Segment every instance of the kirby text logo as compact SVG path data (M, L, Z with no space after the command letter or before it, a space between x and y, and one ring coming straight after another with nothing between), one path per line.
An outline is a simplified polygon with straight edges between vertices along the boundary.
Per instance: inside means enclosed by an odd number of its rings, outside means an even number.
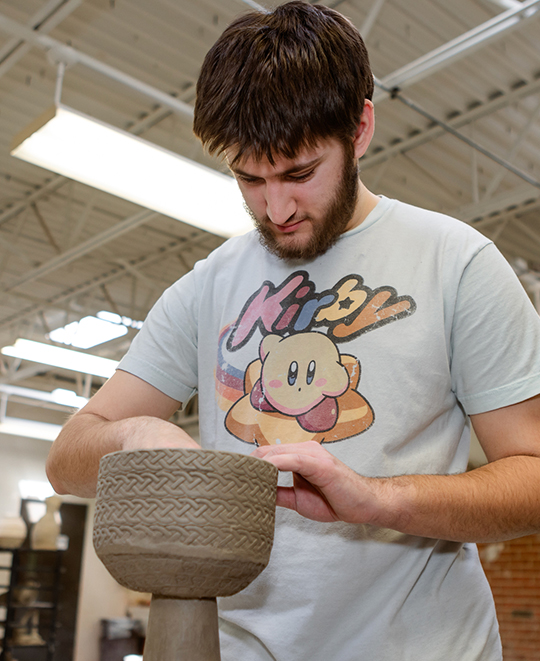
M244 346L258 328L263 337L269 334L285 335L302 332L318 327L327 327L327 336L337 342L349 341L365 332L412 314L416 308L414 300L408 296L398 296L395 289L388 286L372 289L363 284L363 278L358 275L348 275L330 289L317 294L314 285L305 271L296 271L277 287L266 280L246 303L227 340L227 350L234 351Z

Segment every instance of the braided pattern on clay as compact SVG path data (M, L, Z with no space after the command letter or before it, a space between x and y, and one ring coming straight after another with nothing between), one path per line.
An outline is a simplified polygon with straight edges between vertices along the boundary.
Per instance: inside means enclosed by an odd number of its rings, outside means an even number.
M235 453L188 449L162 449L114 453L103 458L100 467L94 526L94 545L99 556L116 580L132 589L170 596L198 598L233 594L247 585L267 564L273 539L277 469L267 462Z

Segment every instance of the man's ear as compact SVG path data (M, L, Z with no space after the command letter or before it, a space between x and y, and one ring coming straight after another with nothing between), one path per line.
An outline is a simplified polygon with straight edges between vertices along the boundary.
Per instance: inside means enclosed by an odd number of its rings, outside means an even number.
M354 153L356 160L366 153L373 136L375 127L374 108L372 101L365 99L364 109L358 126L353 139Z

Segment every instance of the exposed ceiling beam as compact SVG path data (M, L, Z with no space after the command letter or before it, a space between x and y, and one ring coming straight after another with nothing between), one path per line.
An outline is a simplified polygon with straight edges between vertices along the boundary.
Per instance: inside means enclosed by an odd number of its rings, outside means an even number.
M458 113L446 122L454 128L459 128L497 111L524 98L540 91L540 79L522 85L513 90L499 94L492 99L483 103L479 102L470 110L463 113ZM400 141L360 160L361 169L365 170L374 167L395 156L434 140L445 134L445 130L437 126L433 126Z
M36 375L51 370L51 366L37 364L33 364L20 369L20 361L14 360L16 361L10 361L9 370L7 376L0 378L0 384L8 384L23 381Z
M82 4L84 0L49 0L27 23L28 28L41 34L47 34L58 25ZM25 54L31 50L31 45L26 42L22 39L16 37L9 40L0 51L0 77L6 74Z
M530 130L537 120L540 114L540 99L533 111L530 115L525 125L521 129L515 140L511 147L504 156L504 158L511 161L515 156L525 140ZM505 169L501 168L495 175L487 187L485 192L484 199L489 199L496 190L502 181L506 173Z
M478 169L478 153L475 149L471 149L471 191L472 195L473 203L478 203L480 199ZM471 131L471 135L474 133Z
M68 65L81 64L133 89L165 106L170 108L181 116L193 120L193 108L189 105L170 95L90 56L47 36L38 33L0 13L0 31L11 34L24 40L31 44L49 52L54 61Z
M126 269L119 265L110 270L82 283L76 285L50 298L43 300L28 308L20 310L13 314L0 320L0 329L10 326L26 319L34 317L41 312L55 307L57 303L63 304L71 299L121 277L125 277L129 273ZM196 247L213 236L204 231L198 236L192 239L180 238L170 242L167 246L161 248L148 255L129 261L132 266L139 267L147 266L161 260L167 255L189 247Z
M66 4L66 0L49 0L25 23L30 29L37 30L43 29L44 25L43 24L55 14L62 6ZM24 43L24 41L16 38L12 38L5 43L3 47L0 48L0 62L3 63L13 52L15 50ZM45 29L44 33L49 31Z
M487 217L479 221L474 223L474 227L480 231L482 231L485 229L494 225L498 226L503 225L511 220L516 216L515 212L512 212L512 214L507 216L503 214L499 214L495 216L491 217Z
M251 8L259 11L266 12L266 8L259 4L253 0L242 0L240 1Z
M88 314L91 315L95 313L95 305L94 307L87 305L78 305L76 309L67 303L56 302L54 308L55 311L61 311L73 317L80 317ZM18 310L20 307L20 301L28 302L39 305L43 302L43 298L38 296L33 296L26 293L18 292L14 292L8 295L14 299L18 299L16 304L11 306ZM37 316L50 312L50 309L44 308L38 314Z
M32 210L38 221L48 241L58 255L61 251L50 229L43 216L39 210L35 202L31 204Z
M527 0L518 6L510 9L471 30L392 73L381 80L385 87L404 87L415 83L488 42L532 16L530 10L540 3L540 0ZM80 63L144 94L184 116L192 119L193 109L190 105L98 60L47 36L29 28L5 16L0 14L0 30L24 40L30 44L50 51L55 60L69 64ZM384 0L377 0L368 19L372 15L376 17L382 6ZM374 103L388 97L387 93L380 89L374 94ZM263 7L252 0L242 0L253 8L265 11ZM371 26L367 24L368 32Z
M116 258L114 261L119 264L124 268L132 275L141 282L145 284L148 288L153 290L160 289L160 284L156 282L147 276L143 274L140 270L131 265L127 259Z
M360 29L360 33L365 41L371 31L384 4L386 0L374 0L373 4Z
M451 215L469 223L480 219L495 213L499 213L505 210L515 211L516 207L529 203L540 198L540 194L536 191L525 185L510 191L494 196L489 200L483 200L476 204L470 204L447 210Z
M6 208L2 211L0 211L0 226L6 223L14 217L29 207L30 205L38 200L45 195L53 193L66 183L69 179L59 176L55 176L55 177L36 189L32 192L20 202Z
M160 214L149 210L144 210L118 223L78 245L55 257L45 263L22 276L3 290L5 292L9 292L19 287L24 284L31 282L48 274L74 261L79 258L143 224L148 222Z
M415 154L416 159L410 154L403 154L402 158L406 160L405 167L408 170L410 166L416 169L424 179L425 178L431 182L430 191L434 188L438 189L438 194L447 202L456 198L457 190L459 188L458 183L454 181L450 181L448 174L442 171L438 171L429 164L423 165L418 154Z
M447 122L441 120L410 99L406 97L398 90L394 90L392 97L396 99L406 106L425 118L431 123L437 125L453 136L479 152L499 165L505 168L534 187L540 189L540 181L519 168L512 163L496 154L491 150L486 148L463 133L456 129ZM375 83L380 87L383 85L375 78Z
M110 293L105 284L100 284L99 287L105 298L105 299L109 305L109 309L113 312L119 316L122 316L116 302Z
M492 4L498 6L504 9L510 9L518 6L521 5L521 0L487 0Z
M87 223L91 213L94 208L94 202L98 193L97 189L93 189L82 210L78 218L73 224L69 218L70 230L67 242L64 249L68 250L74 246L77 242L80 234Z
M527 0L515 7L504 12L428 53L381 79L384 88L404 88L418 82L506 33L511 29L530 19L533 14L528 11L540 4L540 0ZM390 96L381 88L374 93L373 99L374 104Z
M531 228L527 225L521 220L515 217L513 221L513 226L518 227L526 236L537 244L537 246L540 246L540 233L537 231Z
M491 239L496 245L502 234L511 223L512 218L507 218L500 222L495 229L490 235Z
M16 247L11 240L7 240L0 235L0 244L9 252L15 255L27 263L31 267L36 267L36 262L32 260L22 251Z

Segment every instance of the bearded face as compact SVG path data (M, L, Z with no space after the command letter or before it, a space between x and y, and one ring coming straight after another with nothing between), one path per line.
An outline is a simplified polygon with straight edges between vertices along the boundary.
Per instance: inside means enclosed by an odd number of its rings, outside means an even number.
M271 163L265 156L259 159L249 156L235 162L233 151L228 156L247 208L253 220L263 247L283 260L317 258L333 246L342 233L358 224L358 208L360 187L356 153L353 142L342 142L334 138L320 140L316 147L303 149L294 157L276 156Z
M309 236L300 239L293 234L284 234L276 228L268 216L257 217L255 213L246 205L247 209L253 220L263 246L273 254L284 260L297 259L313 259L327 252L336 242L346 229L353 216L358 198L359 184L357 161L353 157L348 155L344 149L341 175L336 187L331 193L326 208L318 215L309 215L298 218L309 222L311 229Z

